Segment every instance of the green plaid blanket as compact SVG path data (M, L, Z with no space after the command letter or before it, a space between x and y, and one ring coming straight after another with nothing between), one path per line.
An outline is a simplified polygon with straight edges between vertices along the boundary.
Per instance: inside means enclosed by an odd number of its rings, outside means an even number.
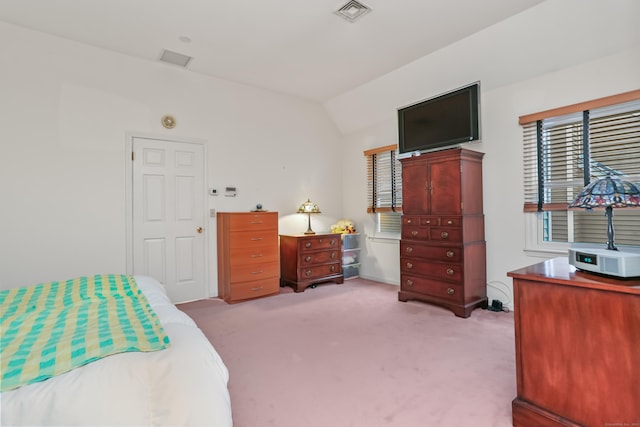
M57 281L26 287L0 291L0 391L4 392L28 384L44 380L112 354L134 351L153 351L165 348L169 345L169 340L158 319L132 277L121 275L97 275L92 277L82 277L61 282Z

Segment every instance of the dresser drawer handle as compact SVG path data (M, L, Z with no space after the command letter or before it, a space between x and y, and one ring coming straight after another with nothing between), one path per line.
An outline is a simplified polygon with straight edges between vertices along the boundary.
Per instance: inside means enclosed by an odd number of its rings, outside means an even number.
M258 291L264 288L261 286L259 287L251 288L251 291Z
M409 262L408 263L407 261L406 266L408 269L412 269L413 268L413 264Z
M262 221L252 221L251 224L261 224L264 222Z
M333 272L335 272L335 268L337 268L333 265L330 266L330 271Z
M413 252L413 248L411 247L406 247L405 251L408 253L412 253Z
M265 256L261 253L257 254L252 254L251 257L253 258L257 258Z
M418 235L418 231L416 230L414 230L411 232L412 236L416 236Z
M311 276L312 274L312 270L306 270L305 273L306 276Z
M332 246L336 244L336 240L335 239L331 239L330 241L330 245Z
M454 275L455 271L453 269L449 268L446 270L446 274L450 276Z
M431 224L431 220L429 219L424 222L428 225Z
M260 241L264 239L263 237L254 237L249 240L253 241Z
M446 253L446 255L448 258L452 258L455 254L455 252L451 250L448 250Z
M333 259L335 259L336 255L336 254L335 252L331 252L330 254L330 258Z
M447 288L447 292L449 295L453 295L455 293L455 289L451 288Z
M311 242L305 242L305 246L306 248L310 248L312 244Z
M412 220L411 219L407 219L406 223L408 224L412 224Z
M305 261L308 262L310 262L312 259L312 257L308 255L305 257Z
M408 279L406 282L407 286L412 287L414 283L412 280Z
M447 233L449 232L444 231L442 233L441 231L441 235L440 233L442 239L447 239L449 234Z
M452 220L448 220L447 223L448 225L452 225L453 223L453 221Z
M250 274L254 274L253 275L261 274L265 271L262 270L257 270L259 271L255 271Z

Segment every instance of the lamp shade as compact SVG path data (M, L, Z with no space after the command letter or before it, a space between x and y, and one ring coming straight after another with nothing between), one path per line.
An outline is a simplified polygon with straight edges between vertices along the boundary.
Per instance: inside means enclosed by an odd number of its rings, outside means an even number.
M612 221L613 213L613 208L636 207L640 207L640 191L636 185L628 181L621 180L619 177L613 177L608 173L606 177L595 180L587 185L567 208L585 208L589 209L603 207L606 209L607 225L607 249L612 250L617 250L614 241L614 229Z
M308 214L308 230L303 234L309 235L316 233L311 229L311 214L316 214L321 212L317 204L311 202L309 198L307 201L301 204L297 211L299 213Z
M297 211L299 213L309 213L307 214L321 213L320 209L319 209L318 205L312 202L311 202L309 198L307 201L301 204Z
M625 207L635 207L640 206L640 189L634 184L628 181L621 180L619 177L612 177L609 173L607 176L593 181L585 187L568 207L571 208L588 208L607 207L609 206L618 208Z

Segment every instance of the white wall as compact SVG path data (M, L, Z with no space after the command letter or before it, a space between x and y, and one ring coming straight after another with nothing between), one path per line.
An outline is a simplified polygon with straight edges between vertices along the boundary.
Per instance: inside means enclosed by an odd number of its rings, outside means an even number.
M640 27L636 24L640 11L640 2L633 0L617 0L606 2L574 0L548 0L534 8L329 101L324 105L346 136L343 151L349 160L344 166L344 199L345 215L362 225L361 230L369 237L373 231L373 223L366 213L366 201L363 195L366 190L365 168L362 151L370 148L397 143L396 108L481 80L482 142L466 146L485 153L483 182L489 299L497 298L510 305L512 296L511 281L506 275L508 271L541 261L524 253L524 217L522 212L521 129L517 122L519 116L640 88ZM361 276L382 279L391 283L399 283L399 245L364 238Z
M280 233L299 233L306 230L306 216L293 213L308 196L318 203L324 213L312 219L315 231L326 230L342 216L341 169L338 165L341 136L323 108L319 105L266 91L197 75L169 65L141 60L0 23L0 38L4 47L0 59L0 272L0 289L86 274L107 273L125 273L125 164L130 155L125 152L127 132L205 140L208 152L208 186L237 185L238 197L208 197L209 207L221 211L248 211L261 202L265 209L280 212ZM209 219L209 242L210 288L216 292L215 220ZM178 125L172 130L163 129L159 120L163 114L174 114Z
M260 201L266 209L280 211L280 233L294 233L306 230L306 217L293 213L298 204L310 196L324 211L312 219L315 231L326 230L339 218L352 218L363 234L361 276L399 284L399 243L369 239L374 224L366 213L364 149L397 143L396 108L480 80L482 85L482 142L469 147L486 153L484 164L484 186L489 294L508 302L511 291L507 271L539 261L524 254L524 223L522 211L521 132L516 119L521 115L640 88L640 28L635 22L640 14L640 2L633 0L548 0L538 6L340 96L321 106L273 93L197 75L162 64L142 61L0 23L0 39L4 41L0 66L0 288L100 272L122 272L125 268L125 138L127 131L201 139L208 142L208 186L237 185L238 198L209 197L211 209L247 211ZM169 132L160 126L160 116L169 113L176 117L179 125ZM210 236L211 287L215 289L215 236Z

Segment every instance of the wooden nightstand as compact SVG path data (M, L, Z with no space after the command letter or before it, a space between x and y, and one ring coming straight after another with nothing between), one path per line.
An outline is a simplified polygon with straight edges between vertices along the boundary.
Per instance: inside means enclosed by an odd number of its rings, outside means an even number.
M295 292L303 292L307 287L316 285L321 282L334 281L338 284L342 284L344 280L342 269L342 243L340 234L318 234L314 235L280 235L280 259L281 273L280 286L291 286Z

